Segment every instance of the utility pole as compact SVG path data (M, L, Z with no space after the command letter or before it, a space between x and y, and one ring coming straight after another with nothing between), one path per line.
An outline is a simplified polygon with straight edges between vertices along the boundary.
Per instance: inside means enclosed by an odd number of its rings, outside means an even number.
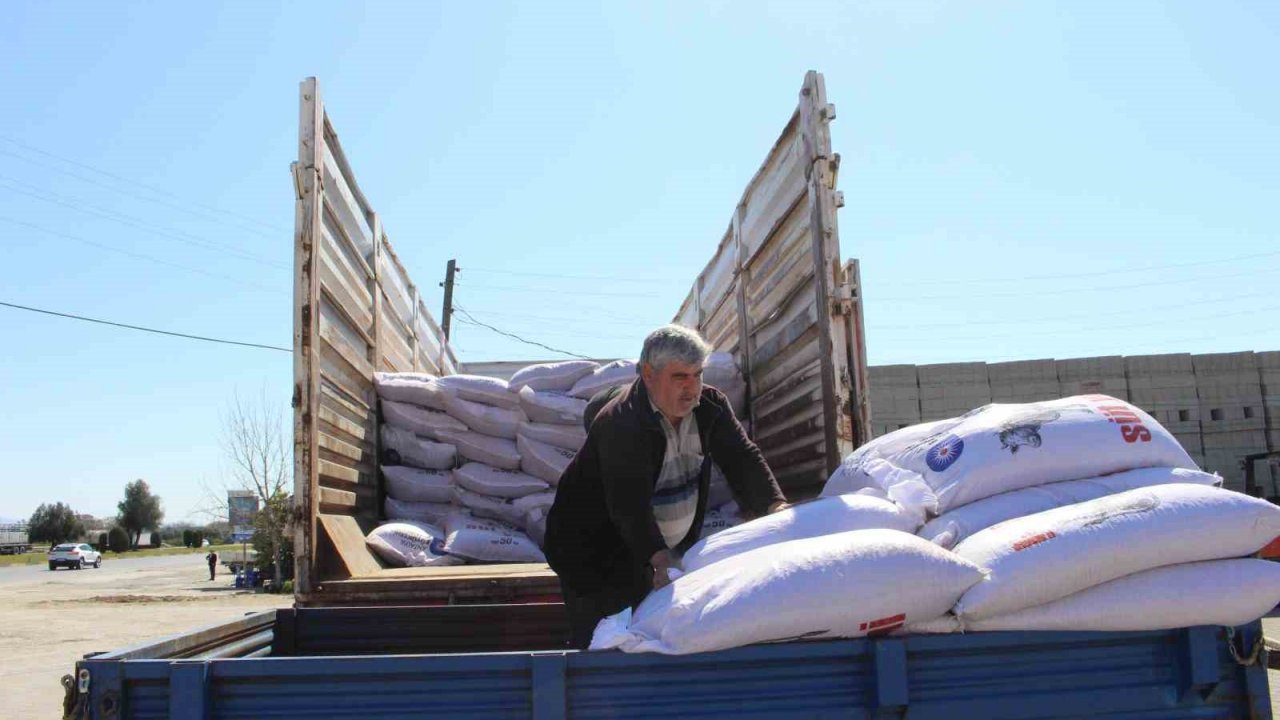
M439 285L444 288L444 294L442 318L442 328L445 339L448 340L450 336L451 319L453 311L453 292L455 277L456 273L460 271L456 264L456 259L450 259L447 264L446 279Z

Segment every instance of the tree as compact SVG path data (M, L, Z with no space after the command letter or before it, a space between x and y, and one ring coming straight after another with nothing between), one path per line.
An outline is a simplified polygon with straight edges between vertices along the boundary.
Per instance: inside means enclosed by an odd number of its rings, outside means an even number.
M29 538L31 542L47 542L54 545L77 539L86 532L83 523L69 506L61 502L51 504L41 504L32 515L28 522Z
M132 546L136 548L144 530L158 528L164 516L160 497L152 495L148 484L141 478L125 485L125 497L118 505L119 514L117 521L119 526L128 532Z
M182 542L185 547L194 547L193 543L194 531L190 529L185 529L187 530L183 530L182 537Z
M161 534L158 532L152 532L150 536L150 546L153 548L157 548L161 547L162 543Z
M235 484L254 493L258 500L259 510L255 519L255 547L259 546L258 535L274 570L274 587L281 587L285 547L290 544L289 532L292 504L288 491L291 465L288 450L284 437L280 410L269 403L264 392L257 403L245 402L236 394L223 417L222 443L224 452L231 466L231 474Z
M109 548L112 552L123 553L129 549L130 541L128 533L120 527L112 527L108 535L108 542Z
M109 549L109 533L98 533L97 539L97 543L94 548L99 551L104 551Z

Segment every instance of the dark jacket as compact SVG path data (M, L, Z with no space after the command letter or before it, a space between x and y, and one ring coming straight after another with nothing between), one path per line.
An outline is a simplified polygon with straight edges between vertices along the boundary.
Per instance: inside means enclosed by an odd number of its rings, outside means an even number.
M580 594L598 593L616 583L635 585L653 554L667 546L652 513L652 496L665 456L667 442L643 381L639 378L605 405L591 425L586 442L560 478L555 500L548 516L544 547L549 564L567 587ZM785 499L757 446L750 440L735 417L725 396L716 388L704 387L698 407L694 411L704 456L697 510L691 529L675 550L681 553L698 540L705 511L711 461L719 465L744 510L755 515L766 515L769 505Z

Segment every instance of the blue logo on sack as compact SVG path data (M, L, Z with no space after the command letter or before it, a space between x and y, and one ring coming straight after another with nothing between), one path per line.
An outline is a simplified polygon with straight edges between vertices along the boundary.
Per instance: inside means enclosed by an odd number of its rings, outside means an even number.
M443 556L449 554L445 552L445 544L443 540L439 538L433 538L429 545L429 552L434 555Z
M964 447L964 441L952 433L930 448L926 454L925 459L929 468L936 472L942 472L951 466L962 454Z

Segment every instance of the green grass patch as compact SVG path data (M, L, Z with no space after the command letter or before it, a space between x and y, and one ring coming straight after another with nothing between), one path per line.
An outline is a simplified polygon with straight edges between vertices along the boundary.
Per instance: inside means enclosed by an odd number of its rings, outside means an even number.
M241 549L241 544L216 545L206 548L166 547L156 548L143 548L138 550L118 553L108 551L103 553L104 561L149 557L181 555L194 555L202 557L211 550L221 553ZM0 567L31 565L45 565L47 561L47 549L20 555L0 556Z

